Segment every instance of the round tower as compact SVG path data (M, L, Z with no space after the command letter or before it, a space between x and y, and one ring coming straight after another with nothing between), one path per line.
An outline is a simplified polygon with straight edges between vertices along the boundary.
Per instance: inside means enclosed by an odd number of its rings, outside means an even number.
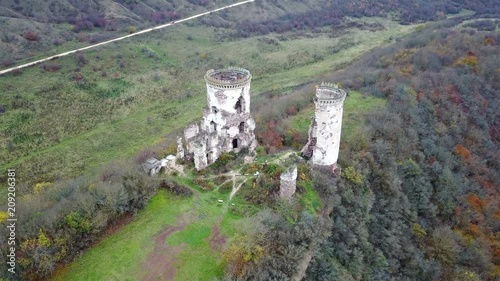
M340 139L342 122L343 104L347 93L335 85L328 83L323 83L320 85L316 86L315 113L309 132L309 141L302 151L304 155L310 158L313 165L328 166L335 170L339 152Z
M209 110L213 113L224 111L229 114L248 113L250 112L250 84L252 76L248 70L242 68L232 67L227 67L229 68L218 70L209 70L204 77L206 82L207 90L207 101Z

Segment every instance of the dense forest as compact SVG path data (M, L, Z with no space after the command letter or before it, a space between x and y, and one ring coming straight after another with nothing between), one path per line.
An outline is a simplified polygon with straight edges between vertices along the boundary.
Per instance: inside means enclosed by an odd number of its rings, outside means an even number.
M322 216L315 221L305 212L290 223L286 214L279 210L266 211L255 218L255 225L266 225L246 230L244 243L240 239L233 242L232 253L239 247L241 255L227 261L226 273L230 280L288 280L298 272L310 253L312 258L304 280L495 280L499 275L500 262L498 232L500 215L498 189L500 182L500 120L498 95L500 88L500 60L498 50L499 32L458 31L445 25L424 30L393 46L377 51L343 71L324 77L329 81L337 81L346 89L386 98L388 102L384 110L370 113L367 118L367 124L354 141L341 144L340 160L344 172L335 182L318 174L313 177L314 185L323 200ZM271 122L279 127L281 123L278 119Z

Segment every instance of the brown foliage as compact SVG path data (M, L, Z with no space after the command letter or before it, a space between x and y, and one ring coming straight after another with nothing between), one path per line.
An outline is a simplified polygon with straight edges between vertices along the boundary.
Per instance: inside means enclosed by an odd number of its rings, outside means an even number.
M261 138L261 143L265 148L267 153L271 153L270 152L280 148L283 146L282 139L282 138L276 131L276 123L274 120L270 120L267 125L266 130L262 135Z
M458 144L454 146L454 148L453 152L457 155L458 155L464 159L470 159L472 155L470 151L467 148L460 144Z
M458 105L462 104L462 99L459 93L458 93L453 85L452 84L449 88L448 95L449 93L449 100L453 103Z
M484 203L476 194L472 193L465 196L465 197L469 205L476 211L482 211Z
M30 41L39 41L40 39L40 38L39 34L33 31L25 31L22 36L27 40Z
M288 106L286 110L287 117L288 116L292 116L296 114L297 114L298 111L297 110L295 106Z
M478 70L478 64L477 59L474 53L470 52L468 52L467 55L457 60L455 64L457 65L461 65L468 66L472 68L474 72L477 72Z
M477 224L470 224L467 230L468 234L473 235L471 236L477 237L481 236L483 234L480 228Z
M484 43L484 45L492 45L492 46L496 45L496 43L494 37L490 36L485 36Z

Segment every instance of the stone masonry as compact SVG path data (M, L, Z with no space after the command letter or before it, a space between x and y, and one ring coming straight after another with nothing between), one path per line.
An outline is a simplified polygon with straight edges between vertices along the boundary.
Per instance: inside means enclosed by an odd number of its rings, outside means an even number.
M296 167L295 165L290 167L284 172L280 175L280 197L283 198L291 198L295 192L296 190L297 167L297 165Z
M231 67L220 70L210 70L206 73L205 78L207 90L207 105L203 109L203 116L200 124L191 124L184 129L184 137L186 144L185 151L181 140L178 139L178 155L183 151L184 158L190 160L193 158L196 170L201 170L217 160L221 153L234 151L237 152L244 148L248 149L250 153L254 152L257 145L254 134L255 122L250 114L250 84L252 76L248 70L242 68Z
M323 83L320 85L316 86L315 111L315 115L310 126L308 134L308 142L302 150L302 155L310 159L312 165L325 166L331 168L332 173L336 168L336 164L338 159L341 131L343 107L343 103L347 93L333 84Z

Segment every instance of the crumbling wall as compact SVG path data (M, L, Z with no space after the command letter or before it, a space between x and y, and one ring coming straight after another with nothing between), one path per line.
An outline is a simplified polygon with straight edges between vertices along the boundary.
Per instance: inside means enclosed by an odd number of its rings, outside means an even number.
M251 75L247 70L240 68L229 68L221 70L209 70L205 76L207 87L207 103L209 104L202 109L203 115L201 125L194 124L187 126L184 130L184 135L186 143L186 150L183 157L188 160L194 159L196 169L200 170L217 160L221 153L231 151L238 152L245 147L253 154L257 145L254 132L255 128L255 122L250 114L250 85ZM178 149L183 150L182 146L178 145Z
M296 190L297 167L295 165L290 167L284 172L280 175L280 197L283 198L291 198L295 192Z
M182 140L182 137L177 137L177 153L176 155L177 159L184 159L184 148Z
M185 127L184 131L184 135L186 140L187 141L196 136L199 134L200 130L199 125L195 123L196 124L191 124Z
M201 139L193 141L192 145L194 162L196 169L199 170L205 169L208 165L207 152L206 143L204 139Z

